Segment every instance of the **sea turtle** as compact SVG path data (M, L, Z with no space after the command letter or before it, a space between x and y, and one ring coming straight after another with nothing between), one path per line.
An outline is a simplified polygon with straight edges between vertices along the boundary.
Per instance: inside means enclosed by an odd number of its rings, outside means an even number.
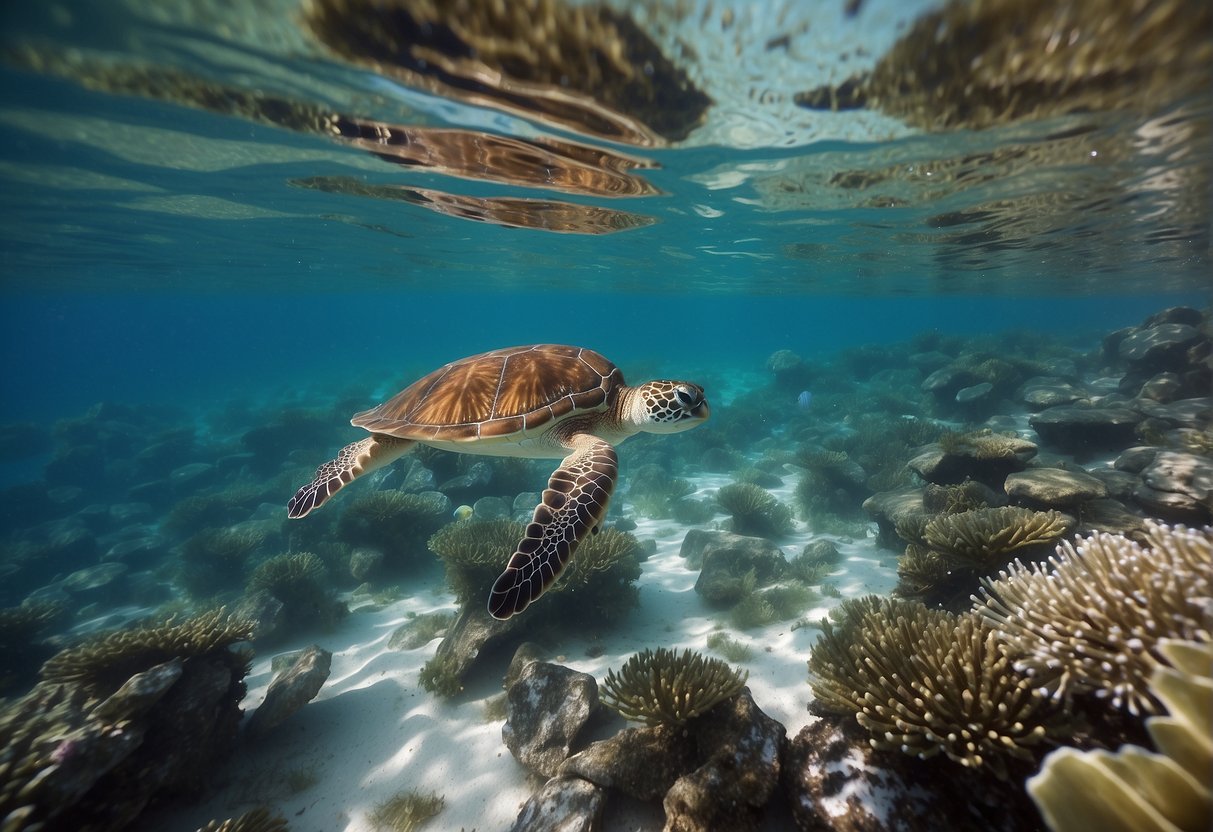
M659 380L627 387L620 369L597 352L573 346L542 344L500 349L454 361L428 374L382 404L354 416L350 422L372 434L345 447L336 458L318 467L313 481L299 489L287 504L289 518L303 518L356 478L393 462L419 444L464 453L531 458L564 458L553 473L523 537L491 591L487 609L494 618L506 619L522 611L553 583L588 532L596 529L606 512L617 474L616 444L639 432L676 433L702 424L710 414L702 386L690 382Z

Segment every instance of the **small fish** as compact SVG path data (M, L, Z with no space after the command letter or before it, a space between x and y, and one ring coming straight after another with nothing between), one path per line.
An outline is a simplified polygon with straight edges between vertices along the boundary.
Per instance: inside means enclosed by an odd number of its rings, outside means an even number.
M464 520L472 517L474 510L471 506L465 504L457 507L453 513L453 517L458 520Z
M797 401L799 408L803 410L808 410L810 407L812 399L812 393L806 389L799 394Z

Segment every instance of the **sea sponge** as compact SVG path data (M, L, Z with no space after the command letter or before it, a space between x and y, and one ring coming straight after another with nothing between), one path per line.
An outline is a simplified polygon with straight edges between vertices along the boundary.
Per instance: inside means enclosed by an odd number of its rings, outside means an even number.
M1157 712L1159 703L1150 693L1147 682L1155 665L1167 662L1157 647L1163 638L1213 642L1213 528L1193 529L1147 521L1144 546L1122 536L1099 533L1073 543L1063 542L1046 564L1014 564L993 579L984 579L982 597L974 597L975 610L995 626L1018 667L1061 699L1087 690L1134 714Z
M982 573L992 571L1006 564L1013 553L1032 547L1046 546L1056 542L1067 530L1066 518L1057 511L1036 512L1022 507L1007 507L975 509L936 517L925 525L923 535L927 544L941 554L952 566Z
M97 696L102 696L115 690L132 676L171 659L206 655L225 650L231 645L251 639L255 624L247 620L228 616L223 607L186 619L169 618L162 623L112 632L93 638L77 646L60 651L43 665L40 674L43 681L55 683L73 683Z
M751 483L732 483L721 488L716 492L715 501L724 511L732 516L732 530L738 534L771 538L778 538L791 532L793 527L791 511L785 505L764 489Z
M1129 744L1114 754L1104 750L1082 751L1066 748L1048 755L1039 774L1027 780L1027 788L1053 832L1079 832L1090 829L1124 832L1146 830L1203 832L1213 827L1213 644L1160 639L1156 649L1172 667L1158 665L1152 670L1149 686L1152 697L1162 703L1169 715L1146 719L1147 730L1161 754Z
M958 615L930 609L918 602L869 596L844 602L838 609L838 627L826 620L808 663L811 686L822 708L839 714L854 713L859 724L872 733L871 745L880 749L895 749L924 758L941 752L964 766L988 765L996 775L1006 776L1006 756L1032 760L1031 748L1041 742L1051 730L1062 727L1045 696L1026 674L1018 673L998 644L995 629L974 614Z
M726 663L690 650L678 652L659 647L656 652L648 650L635 654L617 672L610 670L603 681L603 702L625 718L653 725L661 724L680 725L742 692L749 672L735 670Z

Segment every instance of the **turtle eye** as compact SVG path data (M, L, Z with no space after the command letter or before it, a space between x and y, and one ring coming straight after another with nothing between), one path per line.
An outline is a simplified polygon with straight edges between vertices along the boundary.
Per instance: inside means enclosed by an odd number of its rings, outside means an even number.
M675 394L680 403L684 407L692 407L695 401L693 394L684 388L679 387L675 389Z

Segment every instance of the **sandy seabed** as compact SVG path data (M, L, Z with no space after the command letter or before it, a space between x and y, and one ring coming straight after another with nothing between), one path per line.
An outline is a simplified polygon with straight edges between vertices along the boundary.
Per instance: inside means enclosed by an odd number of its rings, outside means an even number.
M193 830L216 818L233 817L261 805L283 814L293 832L370 832L375 807L403 791L435 792L445 798L445 808L425 828L448 830L506 830L539 783L512 756L501 738L502 721L486 715L486 702L499 693L507 656L472 674L464 692L450 702L427 692L417 682L423 665L433 656L440 639L412 651L388 648L389 636L413 615L455 609L454 599L440 578L413 588L410 596L378 610L353 610L336 631L282 645L277 654L317 644L333 652L331 675L314 701L266 736L244 741L213 779L213 789L201 803L146 812L138 830ZM553 634L559 663L601 679L637 651L655 647L692 648L710 655L705 641L720 623L751 650L748 685L758 705L794 735L810 721L806 661L820 628L787 621L745 631L728 629L728 613L710 608L693 589L699 570L689 568L678 552L688 528L672 522L641 519L634 533L640 540L656 540L656 552L643 562L638 607L619 625L602 631ZM842 557L827 579L841 592L841 598L824 596L799 618L815 624L843 599L890 592L896 584L896 552L876 548L874 524L864 540L816 534L797 521L795 533L778 542L790 560L811 540L826 539L835 543ZM661 829L661 806L610 800L604 822L605 831ZM272 653L258 656L247 679L246 713L260 705L270 681ZM701 498L732 480L726 475L692 477ZM770 491L790 505L792 484ZM593 658L586 657L590 643L605 651Z

